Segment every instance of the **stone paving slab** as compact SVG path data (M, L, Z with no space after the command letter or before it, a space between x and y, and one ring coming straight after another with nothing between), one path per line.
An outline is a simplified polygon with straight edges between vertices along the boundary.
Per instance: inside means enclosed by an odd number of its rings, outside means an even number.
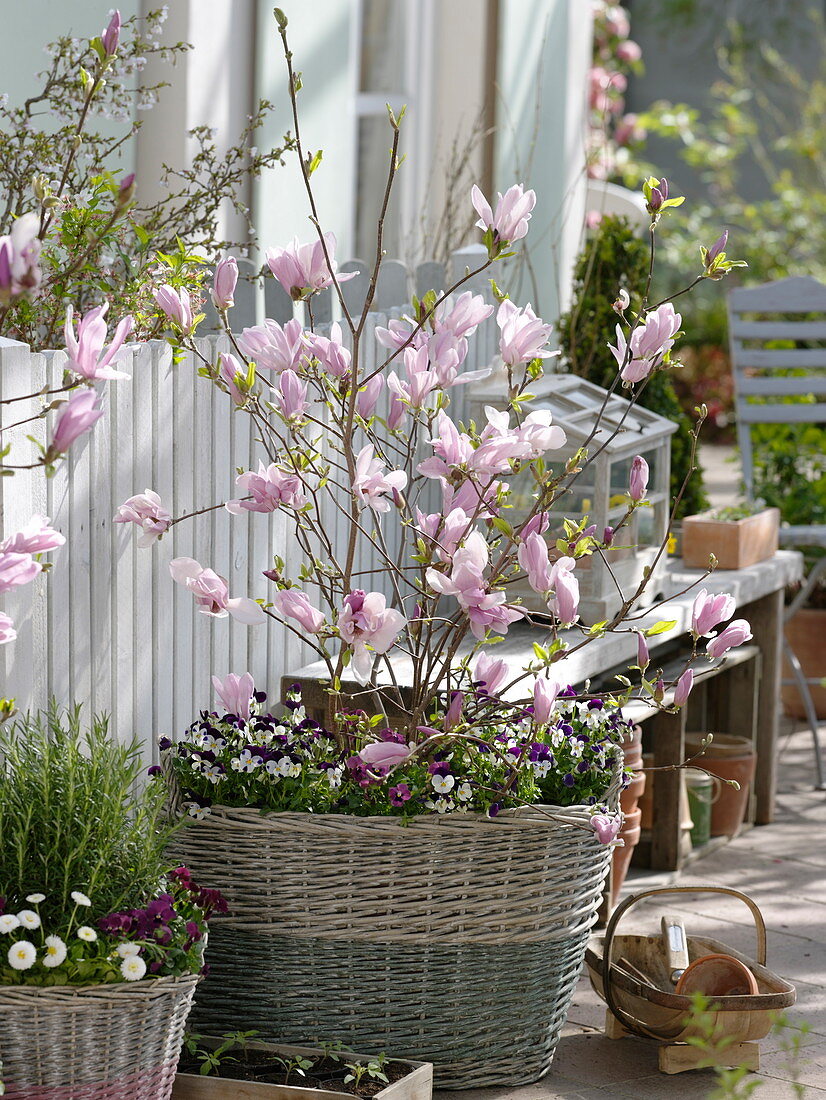
M796 985L798 1003L787 1013L790 1028L761 1042L761 1071L747 1080L760 1083L754 1093L755 1100L800 1100L793 1087L788 1054L784 1046L804 1022L812 1029L803 1038L798 1076L808 1100L826 1100L826 792L813 792L812 734L802 730L781 738L779 788L776 823L748 830L721 849L690 865L682 875L632 872L625 891L632 892L654 885L690 884L726 885L751 895L760 907L767 925L768 967ZM705 1100L715 1088L715 1072L704 1070L669 1076L658 1073L656 1042L630 1037L612 1042L602 1034L605 1009L584 975L579 982L550 1074L529 1086L436 1093L437 1100L608 1100ZM659 904L682 911L689 931L711 936L751 956L754 952L754 929L750 913L734 899L706 899L696 894L691 905L669 898ZM649 908L645 931L658 931L658 912ZM821 727L821 741L826 753L826 727Z

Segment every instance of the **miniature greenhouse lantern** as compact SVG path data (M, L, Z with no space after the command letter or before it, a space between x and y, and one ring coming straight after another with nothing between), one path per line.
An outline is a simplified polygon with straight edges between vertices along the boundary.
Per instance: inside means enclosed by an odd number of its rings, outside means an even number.
M586 514L600 537L605 527L615 525L627 511L630 468L634 457L640 454L649 465L648 506L637 509L626 526L617 535L611 550L578 559L576 570L581 592L580 615L586 626L611 618L620 608L623 599L631 596L643 579L646 567L653 570L640 606L650 605L662 592L661 580L666 563L664 554L655 560L668 528L670 508L670 446L676 424L617 395L608 398L597 435L587 443L608 391L574 375L548 374L540 387L531 387L536 396L529 409L548 409L567 436L566 446L548 456L553 474L562 470L566 461L584 447L593 458L566 493L557 499L552 510L552 524L545 537L552 548L563 535L563 519L578 521ZM483 392L481 387L469 400L467 414L479 424L485 421L484 405L502 405L501 390ZM524 580L513 585L512 591L531 612L547 615L547 606ZM525 479L525 494L513 493L514 512L507 517L515 526L534 504L530 483ZM518 476L509 478L512 490L519 488Z

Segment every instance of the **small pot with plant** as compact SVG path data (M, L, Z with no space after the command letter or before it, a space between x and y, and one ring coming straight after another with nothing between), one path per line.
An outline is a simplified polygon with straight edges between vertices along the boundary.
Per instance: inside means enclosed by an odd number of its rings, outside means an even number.
M714 556L720 569L742 569L772 557L778 550L779 538L780 510L774 507L766 507L762 501L717 509L685 518L682 525L682 557L687 568L708 568L710 556Z
M187 1037L173 1092L173 1100L233 1100L241 1094L246 1100L349 1100L353 1097L373 1100L431 1100L433 1069L431 1064L392 1059L383 1053L374 1056L354 1054L333 1043L316 1048L279 1045L255 1041L256 1031L227 1034L217 1039L193 1035ZM238 1088L238 1082L245 1082L242 1093Z
M153 785L139 785L142 762L138 745L122 745L109 738L104 720L96 719L88 730L82 728L77 708L64 715L55 709L44 715L22 717L0 732L0 1029L0 1077L8 1100L71 1096L85 1100L169 1100L184 1027L203 964L207 917L224 904L217 892L197 888L185 867L171 868L165 852L172 830L164 818L162 793Z

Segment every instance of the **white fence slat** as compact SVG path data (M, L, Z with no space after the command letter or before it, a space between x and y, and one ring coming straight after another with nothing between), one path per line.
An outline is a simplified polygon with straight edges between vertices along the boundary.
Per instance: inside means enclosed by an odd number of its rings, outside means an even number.
M296 580L302 555L297 548L290 512L232 516L221 507L179 524L153 547L137 549L137 529L112 522L118 504L147 488L155 489L175 517L218 504L236 495L235 470L255 468L264 455L248 416L234 411L230 398L197 374L198 362L188 353L173 367L171 350L164 342L132 347L121 360L132 379L100 386L105 416L47 482L40 469L0 480L0 515L3 535L25 524L35 510L49 515L68 542L51 556L55 568L33 584L3 595L2 608L14 617L21 635L16 643L0 648L1 692L18 696L20 706L45 707L50 696L111 711L112 727L120 738L140 737L149 762L158 735L180 735L201 709L214 704L210 675L249 671L273 701L279 697L281 676L311 659L312 649L275 620L254 628L200 614L190 593L172 581L167 566L172 557L193 557L227 578L231 596L272 597L273 587L262 575L277 554L286 561L288 574ZM384 310L371 312L364 333L359 377L367 377L389 354L374 340L375 327L409 312L409 290L444 289L444 264L421 264L412 277L396 261L386 261L378 289ZM0 398L25 393L45 382L60 384L64 353L31 354L25 346L0 342ZM392 594L392 583L378 552L363 538L357 550L355 585ZM470 339L465 371L489 364L499 333L492 317ZM333 471L343 488L340 509L326 501L323 524L343 557L347 523L346 473ZM341 268L363 273L342 285L348 305L358 314L370 279L368 264L352 260ZM282 323L294 315L293 304L273 278L265 279L268 314ZM400 533L391 516L379 517L363 511L362 524L372 533L381 522L389 553L395 557ZM454 277L479 264L484 250L471 248L451 258ZM19 406L42 407L40 400L0 407L0 425L23 417ZM202 353L212 362L227 338L215 336L197 341ZM461 385L451 391L451 415L460 419L467 394ZM55 417L22 429L45 439ZM330 333L323 309L314 308L319 333ZM385 390L376 411L385 416L389 398ZM486 280L470 287L491 298ZM23 439L23 462L32 446ZM396 463L393 450L387 450L388 465ZM393 366L403 373L401 356Z
M371 267L366 261L359 259L353 259L340 265L340 270L345 273L355 272L357 276L340 284L343 298L351 315L355 318L362 311L370 281Z

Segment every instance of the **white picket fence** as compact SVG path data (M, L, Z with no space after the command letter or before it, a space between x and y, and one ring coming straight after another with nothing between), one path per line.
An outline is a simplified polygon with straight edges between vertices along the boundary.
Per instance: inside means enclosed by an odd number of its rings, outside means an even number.
M106 712L119 738L140 737L149 759L158 736L179 733L213 700L210 676L250 670L259 686L278 698L282 674L300 667L313 656L293 634L273 622L252 628L197 613L192 597L170 579L167 562L175 556L191 556L228 579L230 595L267 596L269 583L261 575L278 553L297 574L297 549L283 514L231 516L222 508L177 525L154 547L139 550L134 526L112 523L116 508L129 496L153 487L176 517L235 497L235 469L255 467L263 455L250 430L251 420L206 379L199 377L191 356L174 366L170 348L160 341L132 347L119 364L133 379L101 386L106 414L48 481L40 468L0 479L0 530L4 536L19 529L35 513L46 514L66 537L66 545L48 556L55 565L33 583L0 596L0 607L15 620L18 640L0 648L0 692L15 697L20 709L45 707L50 699L81 702L90 713ZM0 400L60 384L65 356L61 351L32 354L25 345L0 340ZM369 317L363 368L368 372L380 361L372 330L403 310L387 307L391 288L398 304L428 287L420 269L414 286L393 265L380 284L379 311ZM45 419L3 432L2 441L13 445L12 463L34 462L37 452L26 436L46 441ZM466 370L489 364L495 350L496 328L491 317L471 341ZM0 428L37 413L43 398L0 406ZM199 342L202 353L213 359L225 346L225 337L211 336ZM478 251L465 249L454 258L453 271L478 264ZM356 309L366 277L347 283L348 302ZM341 546L344 518L331 510L328 529ZM373 567L366 553L357 567ZM462 386L452 391L459 402Z

